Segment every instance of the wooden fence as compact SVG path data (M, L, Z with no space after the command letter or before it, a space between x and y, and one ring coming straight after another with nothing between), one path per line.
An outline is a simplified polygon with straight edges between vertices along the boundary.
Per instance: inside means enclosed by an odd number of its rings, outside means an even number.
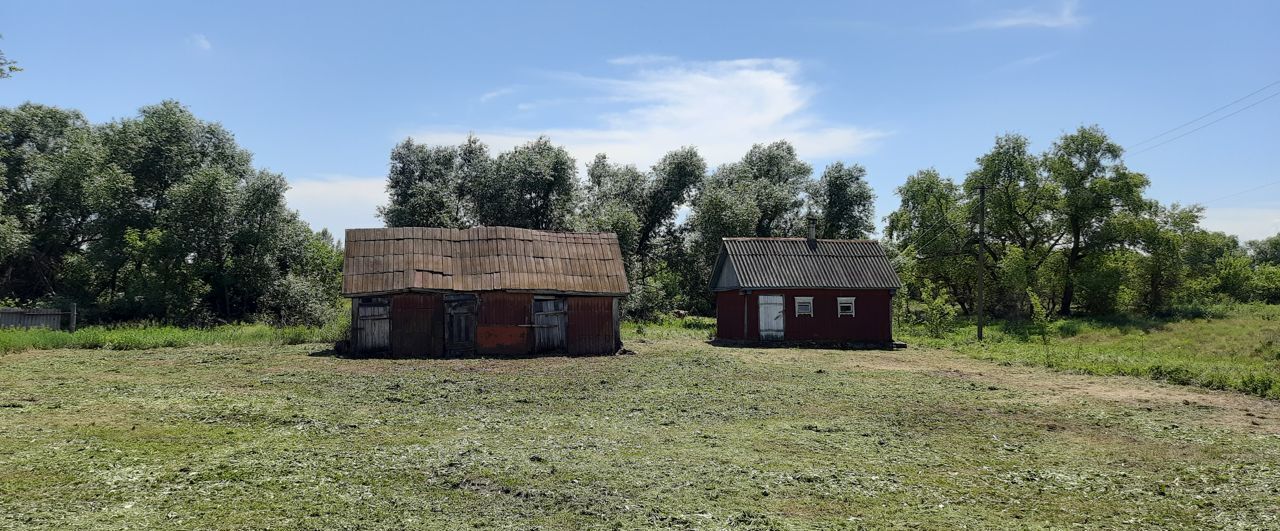
M65 321L65 329L72 332L76 331L77 321L77 308L73 303L67 311L54 309L32 308L0 308L0 328L45 328L55 330L63 330Z

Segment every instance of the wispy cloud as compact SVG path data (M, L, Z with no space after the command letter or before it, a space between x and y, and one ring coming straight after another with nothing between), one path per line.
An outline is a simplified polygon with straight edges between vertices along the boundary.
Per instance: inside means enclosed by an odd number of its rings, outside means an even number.
M186 40L187 44L198 50L205 51L210 51L213 46L211 42L204 34L199 33L195 33L188 36Z
M490 91L483 94L477 99L483 103L504 96L509 95L517 91L518 87L514 86L507 86Z
M580 100L604 107L589 120L595 124L579 127L516 128L497 125L487 128L427 126L410 134L418 141L437 144L457 144L472 131L496 151L505 150L543 134L567 148L581 162L589 161L596 153L606 153L615 161L647 165L657 161L664 153L685 145L695 145L711 165L739 159L752 144L786 139L792 142L803 156L812 158L847 157L865 153L884 132L849 124L828 122L807 110L817 89L804 81L799 63L786 59L748 59L705 62L671 61L621 63L632 67L625 76L600 78L577 74L560 76L560 81L586 93Z
M1045 10L1030 8L1005 12L990 18L978 21L961 29L973 30L978 29L1035 28L1069 28L1081 26L1088 20L1077 13L1078 4L1077 0L1063 0L1056 10Z
M608 60L609 64L624 66L640 65L658 63L668 63L677 61L677 58L670 56L650 54L638 54L613 58Z

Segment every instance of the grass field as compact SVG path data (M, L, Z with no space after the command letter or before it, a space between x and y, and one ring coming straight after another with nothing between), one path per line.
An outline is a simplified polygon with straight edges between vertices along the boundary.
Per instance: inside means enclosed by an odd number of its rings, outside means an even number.
M1025 327L1008 327L998 322L988 329L986 342L976 343L974 326L960 328L946 338L934 339L908 332L906 339L913 343L958 350L977 358L1001 362L1040 365L1062 370L1101 375L1130 375L1214 389L1229 389L1262 397L1280 399L1280 306L1253 304L1221 308L1206 317L1172 320L1154 320L1130 318L1064 320L1053 323L1048 344L1028 335Z
M1132 378L1077 375L1018 365L1001 365L939 350L863 351L716 348L704 344L705 328L629 325L624 332L634 356L492 360L376 360L334 358L324 345L206 346L144 350L30 350L0 354L0 528L400 528L411 527L796 529L849 527L1102 527L1233 528L1280 527L1280 402Z

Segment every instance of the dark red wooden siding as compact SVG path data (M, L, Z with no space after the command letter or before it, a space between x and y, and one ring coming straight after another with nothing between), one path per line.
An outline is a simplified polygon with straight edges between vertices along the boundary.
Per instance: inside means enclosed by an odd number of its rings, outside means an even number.
M437 294L406 293L391 296L391 352L394 357L429 357L440 356L444 349L444 315L442 298Z
M479 293L476 336L476 354L481 355L518 355L533 353L532 313L533 295L528 293L496 292ZM445 314L443 297L439 294L407 293L391 296L391 354L396 357L438 357L444 354ZM566 297L568 321L566 347L569 354L610 354L618 349L613 297L578 296Z
M607 354L615 352L617 347L614 323L614 297L567 297L567 329L566 348L570 354Z
M804 340L885 343L892 340L891 297L890 290L796 289L780 290L756 290L744 296L738 291L717 292L717 338L733 340L759 340L758 295L785 295L784 316L785 340ZM839 317L837 307L837 297L856 297L856 316ZM795 316L795 298L799 297L812 296L814 304L814 316ZM744 309L746 314L745 331L744 326Z
M477 353L482 354L510 355L528 353L531 348L531 330L528 326L531 322L533 295L527 293L485 292L480 297L477 337Z

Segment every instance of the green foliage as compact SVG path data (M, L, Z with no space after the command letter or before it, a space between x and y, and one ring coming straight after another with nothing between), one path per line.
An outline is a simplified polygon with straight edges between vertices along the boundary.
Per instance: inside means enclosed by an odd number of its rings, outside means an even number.
M58 299L78 302L87 318L107 321L147 319L186 324L239 321L268 310L261 301L282 282L321 284L329 306L336 303L337 269L301 271L312 232L285 203L286 180L281 175L253 169L250 156L222 126L200 120L175 101L141 108L137 116L93 127L78 112L32 104L0 110L0 168L4 176L0 214L0 268L0 295L30 300Z
M926 295L920 321L929 335L936 338L945 337L955 326L956 308L948 302L942 292L930 285L926 285L925 290Z
M866 238L875 231L874 214L874 193L866 180L866 170L861 166L856 164L847 166L843 163L837 161L827 166L819 180L811 184L808 194L811 204L811 213L818 218L818 233L820 238L835 239L861 239Z
M330 343L342 338L348 326L342 326L350 321L336 319L329 324L319 327L296 326L276 327L260 324L234 324L203 328L178 327L145 323L138 323L85 327L73 332L38 329L6 330L0 334L0 353L30 350L73 349L133 350L163 348L175 348L205 345L238 346L287 345L306 343Z
M1254 262L1258 264L1280 265L1280 233L1267 238L1248 242L1247 247L1250 255Z
M1051 323L1047 312L1039 297L1034 290L1027 289L1026 294L1029 301L1030 330L1031 334L1039 337L1043 344L1048 345L1050 341L1050 331Z
M13 73L22 71L22 68L18 66L16 62L7 58L2 50L0 50L0 79L11 77Z

